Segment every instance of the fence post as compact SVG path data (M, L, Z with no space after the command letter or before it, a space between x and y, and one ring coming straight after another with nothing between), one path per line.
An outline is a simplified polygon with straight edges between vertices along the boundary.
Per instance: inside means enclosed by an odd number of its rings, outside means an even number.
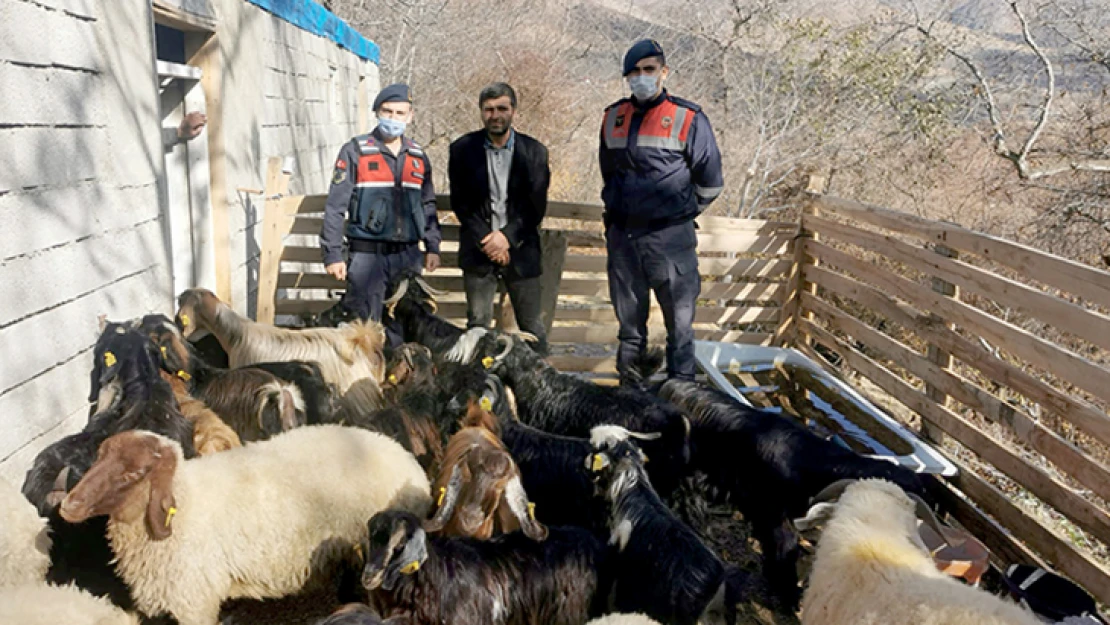
M951 354L930 342L927 347L926 357L929 361L946 370L951 367L952 359ZM929 441L938 444L943 443L944 433L940 428L922 418L921 425L921 434ZM957 286L935 276L932 280L932 287L934 291L951 298L958 298L959 291ZM925 389L927 397L939 405L947 407L949 400L949 396L931 384L926 383ZM958 252L942 244L936 244L933 251L940 256L954 259L958 257ZM926 316L927 321L932 324L945 326L950 329L954 328L952 323L947 323L934 313L930 312Z
M816 200L823 191L825 179L819 176L811 176L806 189L806 198L801 208L797 232L792 242L794 260L783 305L781 318L772 343L779 346L790 346L797 345L803 340L809 341L802 336L800 329L801 318L812 319L812 314L803 310L801 303L801 293L806 292L816 295L816 285L806 282L804 274L805 264L816 266L818 261L806 253L806 240L817 240L817 235L805 227L804 219L806 215L816 216L818 212Z
M269 324L274 323L276 291L285 234L291 229L295 216L282 213L282 199L288 188L290 175L283 170L283 158L273 157L268 160L266 183L264 189L264 208L262 246L259 263L258 290L256 308L256 321Z

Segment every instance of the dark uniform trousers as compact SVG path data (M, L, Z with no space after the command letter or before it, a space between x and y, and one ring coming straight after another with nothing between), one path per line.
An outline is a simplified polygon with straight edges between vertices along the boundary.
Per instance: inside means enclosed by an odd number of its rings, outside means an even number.
M538 342L534 347L538 354L547 355L547 344L545 326L542 320L541 277L523 278L502 275L515 315L520 330L530 333L537 337ZM493 314L493 304L497 291L499 273L506 274L511 272L464 272L464 286L467 302L467 327L490 327Z
M701 279L698 270L697 241L694 223L690 221L646 233L631 232L613 223L606 231L610 296L619 323L617 365L622 380L639 381L640 376L632 364L647 346L647 324L650 307L649 289L654 292L662 310L667 332L666 358L669 376L693 380L696 371L693 323L697 299L701 289Z
M348 288L343 299L343 306L363 319L381 320L383 309L383 302L387 295L395 290L401 274L411 271L419 272L423 264L423 255L417 243L407 244L394 244L382 243L378 252L360 252L352 251L348 262L347 277ZM386 324L385 329L390 345L396 347L402 343L401 329L397 323Z

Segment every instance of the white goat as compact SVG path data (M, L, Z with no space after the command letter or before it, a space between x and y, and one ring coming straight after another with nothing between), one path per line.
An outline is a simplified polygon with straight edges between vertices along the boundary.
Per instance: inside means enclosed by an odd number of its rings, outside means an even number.
M1015 604L959 582L938 570L918 535L914 501L897 486L887 481L874 479L851 483L834 507L824 509L833 514L819 540L816 558L802 602L802 625L881 625L908 623L920 625L1041 625L1036 617Z
M590 621L585 625L659 625L658 622L643 614L639 613L613 613Z
M222 600L240 597L257 598L278 597L297 592L339 563L350 562L354 546L366 537L366 520L384 508L399 508L424 517L430 506L429 483L414 457L394 441L378 433L332 425L297 427L272 439L186 462L177 443L150 432L130 431L113 436L102 443L98 460L61 504L62 517L77 523L93 515L110 514L109 539L118 560L117 569L131 590L138 608L151 617L169 612L182 625L215 625Z
M333 328L288 329L258 323L237 313L210 291L198 288L184 291L179 297L177 319L183 327L183 336L189 338L200 331L213 333L228 353L230 367L235 368L262 362L315 361L319 364L324 380L335 385L343 401L360 412L381 408L380 384L385 374L385 360L382 352L386 336L381 325L375 321L356 322Z

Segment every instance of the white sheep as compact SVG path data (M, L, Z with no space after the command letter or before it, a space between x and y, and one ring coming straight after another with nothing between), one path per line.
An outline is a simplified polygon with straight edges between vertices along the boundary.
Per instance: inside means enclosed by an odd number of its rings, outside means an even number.
M40 583L0 588L0 623L14 625L139 625L139 620L135 615L122 611L106 598L94 596L74 586L52 586Z
M39 517L34 507L15 486L4 480L0 479L0 609L0 623L26 625L138 625L137 619L115 607L109 600L95 597L73 586L53 586L45 584L44 580L50 564L49 552L51 545L46 519Z
M42 582L50 565L49 551L51 546L46 519L40 517L34 507L13 484L0 478L0 510L3 514L0 518L0 587Z
M138 608L151 617L170 612L181 625L215 625L223 599L279 597L301 591L307 583L353 555L352 547L366 538L367 519L385 508L399 508L424 517L430 507L429 482L413 456L391 439L377 433L327 424L294 429L267 441L185 462L178 443L149 432L131 431L112 436L102 444L98 460L62 502L61 515L72 523L97 515L110 514L109 539L118 560L117 569L131 590Z
M918 534L914 502L897 486L887 481L874 479L855 482L848 486L831 512L832 516L818 542L816 558L802 602L802 625L886 625L896 623L912 623L919 625L1041 625L1036 617L1015 604L959 582L938 570Z
M639 613L613 613L590 621L585 625L660 625L658 622L643 614Z

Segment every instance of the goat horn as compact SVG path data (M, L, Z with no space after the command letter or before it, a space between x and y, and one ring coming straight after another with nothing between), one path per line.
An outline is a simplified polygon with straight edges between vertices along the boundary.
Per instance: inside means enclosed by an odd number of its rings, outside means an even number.
M842 479L831 484L822 490L810 500L813 504L833 501L837 499L842 495L846 488L857 480L851 479Z
M501 335L497 337L497 345L504 345L504 349L494 357L494 362L500 362L508 356L513 347L512 338L506 335Z
M451 518L458 500L459 492L462 486L462 478L460 466L456 464L453 468L447 484L442 490L438 504L438 509L434 517L424 524L424 529L429 532L436 532L442 530Z
M826 502L816 504L809 508L805 517L792 520L797 531L807 531L813 528L826 519L830 517L837 510L837 504Z
M518 330L510 333L519 337L526 342L531 343L538 343L539 339L533 334L529 332Z
M915 516L933 529L940 537L947 537L947 533L943 531L942 525L927 503L918 495L911 493L906 494L915 502Z
M442 297L448 294L448 291L440 290L431 287L425 279L421 276L418 275L413 278L421 288L427 293L434 298Z
M394 294L384 301L383 304L387 306L392 306L399 302L406 293L408 286L408 279L404 279L398 286Z
M662 436L662 432L644 433L640 433L636 432L628 431L628 435L633 438L641 440L654 440L658 439Z

